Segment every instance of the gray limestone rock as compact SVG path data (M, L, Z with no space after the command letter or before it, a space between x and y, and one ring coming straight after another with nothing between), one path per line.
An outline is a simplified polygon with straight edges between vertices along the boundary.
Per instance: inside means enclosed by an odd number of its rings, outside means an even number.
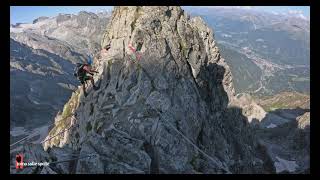
M84 98L81 93L76 96L72 96L66 105L64 111L73 112L77 114L74 128L51 142L45 143L49 150L57 146L64 148L69 146L75 151L80 151L80 155L97 154L90 159L83 158L78 160L75 173L250 173L275 173L273 164L268 163L270 158L260 146L240 108L231 106L235 98L231 72L228 66L220 55L219 50L214 40L213 32L200 17L191 18L179 7L149 6L137 7L131 6L127 7L123 6L114 8L113 12L101 41L101 46L112 45L107 54L101 56L93 63L102 71L97 78L101 80L101 86L99 91L90 91L88 96ZM60 123L67 127L70 117ZM57 128L53 128L50 134L56 134Z

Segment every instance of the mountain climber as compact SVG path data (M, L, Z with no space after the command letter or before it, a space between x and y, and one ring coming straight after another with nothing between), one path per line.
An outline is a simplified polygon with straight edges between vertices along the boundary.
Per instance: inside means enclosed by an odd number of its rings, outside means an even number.
M99 72L93 69L92 68L92 58L89 56L87 63L77 63L74 74L78 79L82 85L83 89L84 95L87 96L87 94L85 90L86 87L85 86L87 80L90 80L92 84L94 89L96 90L99 87L95 86L93 77L94 73L98 73ZM88 75L89 74L91 75Z

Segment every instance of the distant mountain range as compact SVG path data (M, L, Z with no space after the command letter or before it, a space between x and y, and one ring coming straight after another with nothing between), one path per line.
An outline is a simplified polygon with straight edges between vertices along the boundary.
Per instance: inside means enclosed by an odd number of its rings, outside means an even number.
M100 41L101 37L107 22L110 15L109 13L100 13L96 14L91 12L81 11L77 15L71 14L60 14L57 16L49 18L50 17L40 17L34 20L33 23L26 24L20 23L10 26L10 34L23 33L32 33L40 35L46 37L60 40L70 44L71 46L75 48L78 52L86 54L92 53L100 48Z
M294 91L309 94L310 88L310 21L301 17L275 14L266 12L237 8L209 8L185 7L186 11L190 12L194 16L201 16L213 28L215 36L220 49L221 53L231 67L231 70L234 77L236 93L246 92L256 95L273 95L283 91Z
M34 20L33 23L25 24L10 25L10 99L11 127L23 127L31 129L50 122L63 105L70 96L72 92L79 83L73 75L73 69L76 62L83 62L87 59L87 55L95 52L100 49L100 39L106 27L110 14L102 13L96 14L83 11L76 15L66 14L60 14L55 17L40 17Z

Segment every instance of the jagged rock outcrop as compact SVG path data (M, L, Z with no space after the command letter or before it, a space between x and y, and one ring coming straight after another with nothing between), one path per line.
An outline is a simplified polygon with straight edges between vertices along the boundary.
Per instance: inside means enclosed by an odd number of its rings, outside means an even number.
M53 128L44 144L45 150L50 151L56 147L71 148L81 155L96 154L96 158L77 160L75 173L274 173L275 169L266 153L264 146L260 145L250 130L246 116L242 115L242 110L236 106L231 72L228 66L220 55L218 48L213 38L213 32L200 17L191 18L179 7L115 7L101 43L102 47L110 43L111 47L107 54L101 54L94 64L99 72L95 79L100 86L100 90L94 91L90 85L88 89L89 95L85 98L80 87L74 94L66 105L62 114L56 117L58 124ZM134 53L129 49L129 43L141 53L141 60L133 60ZM63 128L57 127L71 127L70 124L75 125L67 131L51 139L52 135L59 133Z
M297 116L298 126L300 129L309 129L310 127L310 112L307 112L302 115L298 117Z
M255 133L261 143L266 149L266 151L271 158L277 173L310 173L310 101L310 97L301 93L289 92L283 92L271 97L267 97L263 98L258 101L267 111L266 116L259 122Z
M250 95L245 93L240 93L242 94L237 94L234 102L238 107L242 109L242 111L243 115L247 117L249 123L253 124L254 125L259 125L260 122L265 118L267 113L265 111L262 107L258 105Z
M277 173L310 173L310 114L311 113L307 112L301 116L297 117L296 120L292 120L288 122L272 128L266 129L259 129L256 133L259 138L261 143L266 147L266 151L270 156L275 167Z
M67 173L268 173L309 173L310 161L310 112L310 98L301 94L285 92L270 98L263 99L257 103L247 94L234 95L231 73L221 57L213 39L213 34L199 17L191 19L177 7L123 7L115 9L110 23L102 41L102 46L111 43L112 47L107 53L98 54L95 64L100 73L95 79L101 87L98 91L93 91L89 86L90 95L84 98L80 89L74 92L69 101L55 119L55 126L51 130L44 144L45 153L40 145L29 144L10 150L12 161L14 163L15 154L22 152L28 161L51 161L50 167L26 168L22 171L16 171L12 163L11 173L39 173L44 174ZM69 67L71 63L59 64L60 56L72 62L77 59L72 45L58 39L40 35L30 30L20 33L11 33L11 55L11 72L21 71L42 75L64 75L64 67ZM139 50L143 58L137 61L129 47L129 43ZM33 134L33 143L39 143L47 127L42 128L41 133ZM71 18L67 15L60 15L58 19L61 23ZM34 23L43 22L49 18L38 18ZM52 67L43 69L42 64L52 64ZM31 99L37 101L33 87ZM28 65L26 59L31 58L33 64ZM25 24L10 27L13 28L21 26L27 29ZM248 123L259 126L248 127ZM43 109L35 109L43 113ZM14 40L28 45L22 45ZM34 141L34 135L38 140Z

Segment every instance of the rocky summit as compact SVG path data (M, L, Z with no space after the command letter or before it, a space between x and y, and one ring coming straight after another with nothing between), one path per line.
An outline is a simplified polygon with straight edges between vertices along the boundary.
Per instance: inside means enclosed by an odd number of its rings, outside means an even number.
M111 48L105 53L98 53L94 61L94 66L99 73L93 78L100 88L95 91L90 84L87 90L88 96L84 97L81 86L74 92L68 102L64 105L63 112L55 116L55 125L51 130L42 145L28 145L23 148L26 158L46 160L52 162L49 167L39 168L26 168L21 173L165 173L278 173L274 160L280 160L272 156L264 143L258 140L249 122L254 118L261 118L266 114L257 104L251 102L246 111L242 110L239 98L235 96L231 72L229 67L219 53L219 49L214 39L214 33L200 17L191 18L179 7L122 7L114 7L113 12L101 41L101 48L110 43ZM259 107L256 111L251 111L250 107ZM301 125L305 124L301 116Z

